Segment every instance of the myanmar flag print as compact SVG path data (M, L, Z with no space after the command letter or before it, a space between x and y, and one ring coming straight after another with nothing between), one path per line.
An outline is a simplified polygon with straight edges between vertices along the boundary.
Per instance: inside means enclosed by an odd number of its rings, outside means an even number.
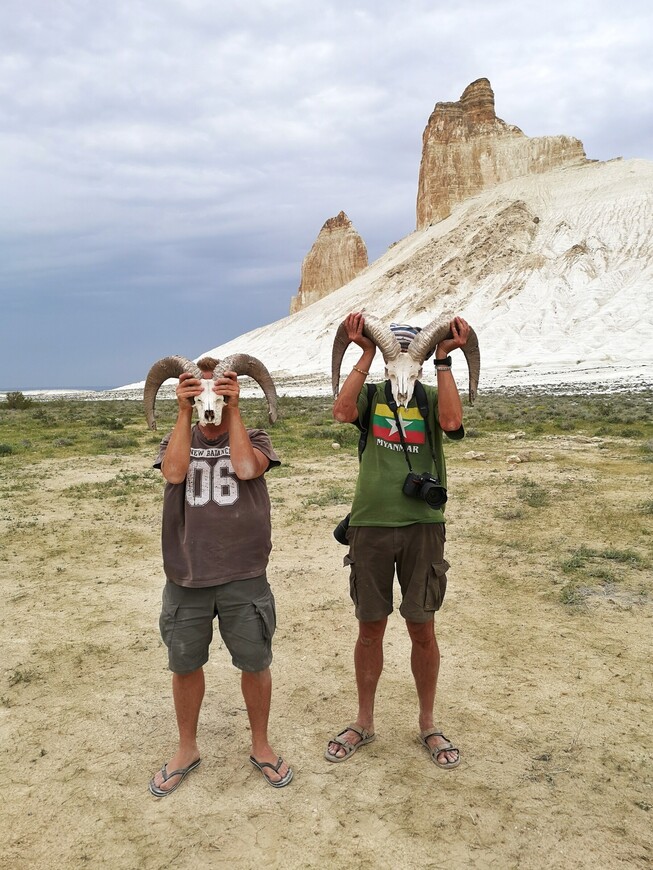
M372 436L391 443L400 443L400 438L395 418L389 406L383 403L377 403L372 424ZM406 444L421 445L425 443L425 428L424 421L417 407L407 409L401 406L398 410L398 414L403 431Z

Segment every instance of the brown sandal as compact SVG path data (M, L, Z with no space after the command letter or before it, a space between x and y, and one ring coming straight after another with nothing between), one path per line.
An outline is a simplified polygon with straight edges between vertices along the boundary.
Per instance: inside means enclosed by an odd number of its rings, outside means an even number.
M459 765L460 761L460 750L447 739L441 730L430 729L421 733L419 737L420 742L424 745L437 767L446 770L452 769ZM444 752L456 752L458 756L455 761L447 761L444 763L438 761L438 756ZM431 747L427 741L432 736L442 737L447 743L443 746Z
M332 755L329 751L328 745L325 753L325 758L329 761L335 763L344 761L351 757L359 747L372 742L376 736L354 724L350 724L329 741L329 743L337 743L346 750L343 756ZM360 736L360 740L353 744L344 739L343 735L348 731L352 731Z

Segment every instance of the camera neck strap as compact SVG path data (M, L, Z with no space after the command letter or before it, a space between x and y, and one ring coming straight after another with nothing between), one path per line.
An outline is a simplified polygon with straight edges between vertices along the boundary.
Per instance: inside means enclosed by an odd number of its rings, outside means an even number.
M392 393L391 382L386 380L384 389L386 401L388 405L393 413L396 423L400 440L409 470L413 472L405 439L402 423L399 417L397 406ZM420 413L424 420L429 447L434 464L437 467L432 441L428 417L428 403L424 389L420 382L416 380L414 393Z

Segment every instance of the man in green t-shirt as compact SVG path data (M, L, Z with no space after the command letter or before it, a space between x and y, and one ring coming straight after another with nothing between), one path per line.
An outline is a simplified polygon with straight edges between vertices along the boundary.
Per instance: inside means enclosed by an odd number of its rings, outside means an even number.
M401 609L412 644L411 664L419 702L420 740L437 766L447 770L459 765L460 751L434 725L434 706L440 656L434 629L434 614L441 605L446 587L444 504L433 508L426 499L405 494L403 489L408 470L407 457L415 473L427 472L446 488L446 471L442 446L442 432L457 439L463 436L461 403L448 358L449 351L466 346L471 327L459 316L451 321L451 338L440 341L434 354L438 388L423 387L429 409L424 417L414 395L405 408L394 405L390 389L379 383L369 394L364 383L376 353L376 344L364 334L364 319L362 313L350 313L343 323L349 340L361 347L362 355L342 385L332 411L337 422L369 422L366 445L363 451L347 536L350 549L344 563L350 565L350 591L360 628L354 654L358 699L357 719L329 741L324 757L331 762L345 761L361 746L374 740L374 700L383 665L383 639L388 616L393 610L392 596L395 568L401 591ZM391 328L404 353L419 328L392 324Z

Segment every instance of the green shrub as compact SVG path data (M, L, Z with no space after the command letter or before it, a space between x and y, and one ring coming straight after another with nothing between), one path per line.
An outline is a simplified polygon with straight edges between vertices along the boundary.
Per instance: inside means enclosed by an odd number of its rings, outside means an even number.
M106 416L98 416L96 423L99 425L110 431L118 431L124 429L124 422L121 418Z
M105 447L112 449L117 449L121 448L134 447L138 446L138 440L134 437L126 435L122 436L108 436L105 443Z
M52 418L47 413L44 407L40 406L35 408L32 414L33 419L40 421L42 423L48 424L52 422Z
M6 393L6 404L9 409L23 409L32 405L33 399L24 395L20 390Z
M5 456L13 454L13 448L11 445L4 443L0 443L0 456Z

